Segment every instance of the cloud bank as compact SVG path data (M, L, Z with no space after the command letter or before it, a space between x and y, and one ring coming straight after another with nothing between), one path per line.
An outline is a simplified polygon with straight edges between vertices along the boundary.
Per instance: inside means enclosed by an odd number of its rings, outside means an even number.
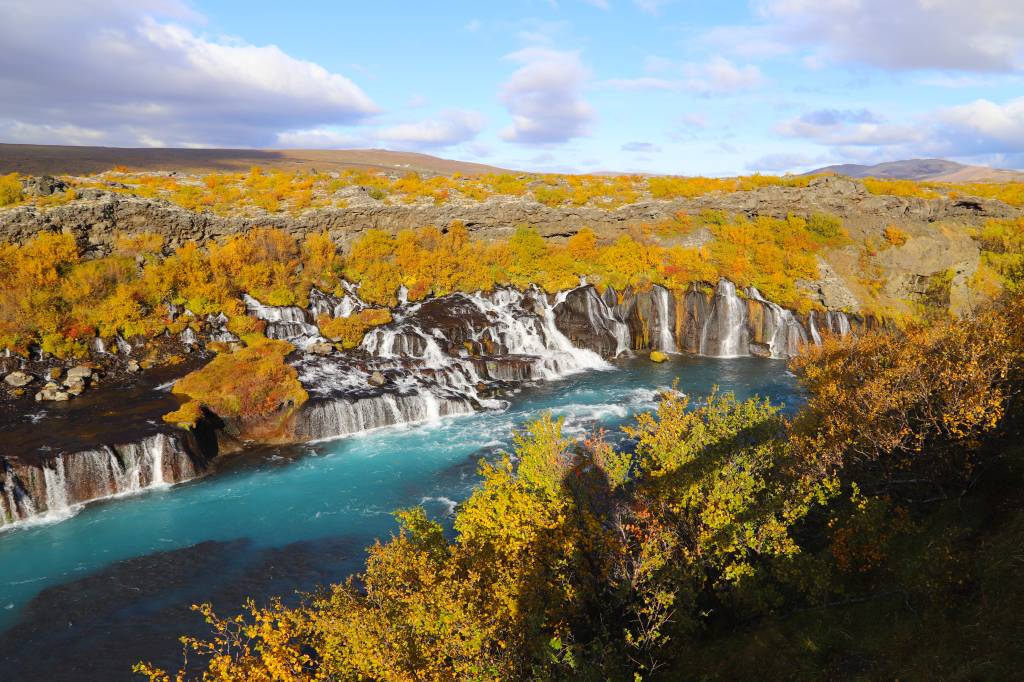
M175 1L102 2L95 0L71 2L31 3L1 2L4 21L0 23L0 74L4 94L0 114L0 136L7 141L142 146L267 146L277 142L282 132L356 123L377 112L379 107L354 82L315 63L294 58L273 45L255 46L236 39L202 37L186 24L198 20L187 6Z
M583 64L577 51L561 51L547 46L532 46L509 54L504 59L521 65L501 88L499 98L513 117L513 124L502 133L503 140L522 144L537 145L561 143L588 134L588 125L594 118L593 108L583 98L581 90L590 77L590 72Z

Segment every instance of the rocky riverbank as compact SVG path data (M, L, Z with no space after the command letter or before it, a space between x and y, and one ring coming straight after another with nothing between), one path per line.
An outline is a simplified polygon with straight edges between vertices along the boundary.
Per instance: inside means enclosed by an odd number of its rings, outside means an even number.
M266 336L291 342L297 349L289 359L310 399L289 417L277 441L296 442L340 437L387 426L424 421L502 407L502 394L526 383L550 380L581 371L607 369L609 360L631 353L690 353L713 357L757 356L779 359L791 358L804 343L818 343L828 334L844 335L873 321L837 311L799 315L764 299L756 289L740 290L724 279L716 284L695 284L683 293L656 286L644 291L607 289L601 294L589 284L551 296L537 289L500 288L488 294L458 294L412 303L403 300L392 312L393 322L370 330L357 350L342 352L323 336L315 321L323 312L340 318L367 307L354 292L339 298L313 290L309 308L269 306L246 296L248 313L266 322ZM160 419L181 402L168 391L174 380L208 360L207 344L240 344L238 337L229 339L219 316L207 316L198 334L190 328L175 338L116 340L111 349L94 343L93 362L67 373L100 378L101 386L73 399L40 406L28 392L8 398L10 407L0 459L0 517L5 524L70 513L75 506L96 499L189 480L207 472L218 454L238 448L260 431L258 427L206 412L191 431L175 428ZM11 376L38 385L54 373L43 357L27 360L5 358ZM153 357L153 346L179 351L181 360L138 372L130 371Z

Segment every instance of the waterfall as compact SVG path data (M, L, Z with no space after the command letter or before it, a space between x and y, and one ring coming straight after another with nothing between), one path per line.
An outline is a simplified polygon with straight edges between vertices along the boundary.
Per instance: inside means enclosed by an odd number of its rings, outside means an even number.
M309 313L314 321L324 315L334 318L348 318L355 312L368 306L358 297L351 285L344 282L343 286L347 292L341 298L326 293L315 287L311 288L309 295Z
M306 311L297 306L272 306L264 304L248 294L243 294L243 300L248 313L267 323L265 333L268 338L286 340L299 346L304 347L324 340L320 335L319 329L307 319Z
M652 290L657 312L657 323L656 350L668 353L674 353L678 351L674 338L673 330L674 304L671 292L664 287L655 285Z
M337 437L397 424L427 422L450 416L468 414L481 407L493 409L505 407L502 401L489 397L489 386L535 379L553 379L588 369L605 369L610 366L595 352L575 346L557 326L554 311L569 292L564 292L552 302L538 289L523 291L502 287L490 293L454 294L438 299L402 303L392 310L392 322L369 330L356 353L324 357L302 354L293 362L311 398L296 417L295 429L300 438L320 439ZM614 333L623 343L625 336L621 323ZM593 319L603 319L599 308L592 311ZM615 329L610 315L605 314L608 324Z
M46 511L52 514L58 514L67 513L70 508L64 459L58 458L53 463L52 467L43 465L42 469L45 483L45 491Z
M629 327L606 302L592 285L583 284L577 288L561 293L552 309L555 317L556 326L575 345L595 351L606 357L615 357L629 350L631 337Z
M828 311L826 314L826 326L831 332L843 337L848 336L851 332L851 325L848 316L844 313L840 311Z
M403 424L430 423L449 416L470 414L475 410L468 400L453 398L440 398L427 391L408 395L385 394L359 399L344 399L316 400L304 409L297 429L301 436L313 440L322 440L361 433L375 429Z
M3 462L0 478L3 494L0 498L0 526L7 526L25 521L67 517L82 505L95 500L133 494L191 479L199 475L209 456L187 435L158 433L138 441L63 454L41 463L17 463ZM29 481L27 488L20 485L19 480Z
M770 357L783 359L793 357L799 352L800 345L808 342L807 334L799 322L791 311L765 299L755 287L748 287L748 297L760 304L764 313L762 322L761 337L768 348Z
M813 343L818 346L822 345L822 338L817 326L817 312L813 310L809 312L808 320L808 324L810 336Z
M0 457L0 490L4 494L0 498L0 528L8 524L16 523L23 519L30 518L38 515L37 506L23 484L14 468L7 459Z
M126 355L130 354L132 352L132 348L130 344L118 333L115 337L115 345L118 353Z
M702 328L699 351L701 355L724 358L745 356L749 354L749 331L746 324L747 320L746 306L736 293L735 284L725 279L721 279L716 287L711 310Z
M194 346L198 344L198 338L195 331L190 327L186 327L179 336L179 339L182 344L188 346Z

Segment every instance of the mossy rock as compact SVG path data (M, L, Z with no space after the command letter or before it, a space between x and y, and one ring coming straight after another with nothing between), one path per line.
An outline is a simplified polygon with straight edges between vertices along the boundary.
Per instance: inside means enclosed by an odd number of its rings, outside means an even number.
M668 360L668 356L666 353L657 350L651 351L649 358L650 357L651 362L660 363L664 362Z

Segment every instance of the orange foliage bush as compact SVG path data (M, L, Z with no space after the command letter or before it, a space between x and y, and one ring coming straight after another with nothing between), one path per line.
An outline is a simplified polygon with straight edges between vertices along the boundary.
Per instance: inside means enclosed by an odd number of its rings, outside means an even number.
M379 308L368 308L354 313L346 318L332 318L322 315L317 322L322 334L333 341L341 344L344 349L356 348L362 341L367 331L372 328L391 322L392 318L390 310Z
M295 348L285 341L268 339L234 352L218 354L210 363L178 380L172 389L175 394L181 395L208 407L219 416L245 420L265 418L277 413L285 415L308 400L308 395L299 383L296 370L284 361Z

